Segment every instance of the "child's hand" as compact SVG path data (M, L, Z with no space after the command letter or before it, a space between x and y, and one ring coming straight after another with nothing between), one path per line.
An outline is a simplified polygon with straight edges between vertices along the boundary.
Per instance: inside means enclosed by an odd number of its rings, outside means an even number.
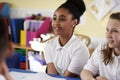
M95 78L97 79L95 80L108 80L108 79L104 77L99 76Z
M1 71L2 69L2 74L6 79L7 80L12 80L12 77L10 76L8 68L5 62L2 62L2 67Z
M4 75L9 72L7 66L5 62L2 62L2 66L1 64L2 68L2 74Z

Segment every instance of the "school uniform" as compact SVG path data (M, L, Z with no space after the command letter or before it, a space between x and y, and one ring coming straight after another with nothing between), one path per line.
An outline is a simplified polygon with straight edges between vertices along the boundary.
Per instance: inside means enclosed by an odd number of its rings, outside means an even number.
M101 50L104 48L104 44L106 43L101 43L96 49L93 53L87 64L85 65L84 69L91 71L94 75L98 74L99 72L99 75L105 77L109 80L120 80L120 56L116 56L113 51L112 53L112 57L114 57L114 62L110 64L105 65L103 62L103 54L101 54Z
M52 63L53 62L55 66L56 69L60 75L63 75L66 70L70 71L72 73L77 74L79 75L84 66L87 62L89 58L89 53L88 49L85 44L86 43L84 43L77 37L73 34L69 41L63 46L60 45L59 41L59 37L57 37L48 41L46 45L45 52L45 59L47 64L50 63Z

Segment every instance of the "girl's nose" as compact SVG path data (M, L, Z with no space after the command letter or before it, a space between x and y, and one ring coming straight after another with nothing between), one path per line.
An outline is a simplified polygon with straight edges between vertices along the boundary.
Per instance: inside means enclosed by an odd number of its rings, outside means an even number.
M59 23L60 25L59 20L55 20L51 23L53 23L53 25L59 25Z

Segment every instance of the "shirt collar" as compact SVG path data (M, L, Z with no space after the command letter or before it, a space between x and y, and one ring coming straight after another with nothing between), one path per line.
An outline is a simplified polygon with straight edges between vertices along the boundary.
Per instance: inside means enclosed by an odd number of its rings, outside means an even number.
M75 35L73 34L69 41L63 46L60 45L59 41L59 37L57 38L56 43L57 47L55 48L58 50L64 48L68 46L72 43L75 38Z

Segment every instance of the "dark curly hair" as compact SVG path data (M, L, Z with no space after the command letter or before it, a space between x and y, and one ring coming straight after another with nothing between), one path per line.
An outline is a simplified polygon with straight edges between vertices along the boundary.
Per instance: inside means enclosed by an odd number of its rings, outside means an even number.
M80 18L82 16L86 9L85 5L83 1L84 0L67 0L67 1L58 7L57 9L62 8L68 9L71 14L73 15L73 19L77 19L79 24Z

